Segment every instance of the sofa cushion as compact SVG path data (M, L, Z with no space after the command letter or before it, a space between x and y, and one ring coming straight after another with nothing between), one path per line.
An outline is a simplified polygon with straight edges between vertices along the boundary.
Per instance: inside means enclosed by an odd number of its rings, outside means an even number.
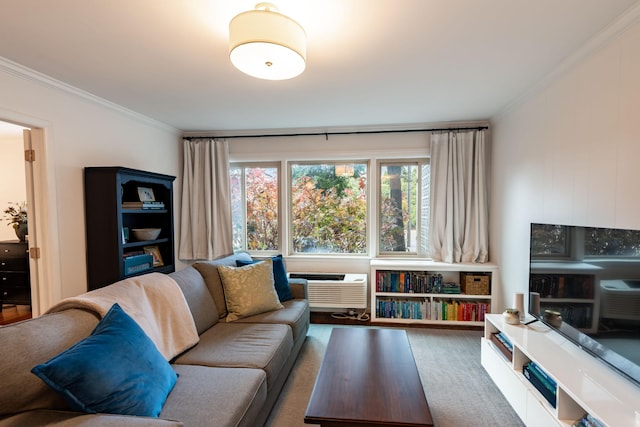
M27 320L0 327L0 376L2 383L0 390L0 416L36 409L69 409L62 397L30 372L33 367L48 360L89 335L98 323L99 319L94 314L84 310L72 309Z
M114 304L89 336L47 362L33 367L32 372L52 388L62 394L72 410L93 413L111 413L127 415L154 416L158 415L167 396L176 382L176 374L152 341L132 318L123 311L118 304Z
M282 369L293 348L293 339L291 330L287 325L275 324L243 324L235 323L219 323L201 335L199 344L175 360L175 365L182 364L240 368L257 368L265 371L267 376L267 384L269 389L277 376L281 374Z
M174 279L181 289L184 295L194 320L198 334L199 335L219 321L219 315L215 303L202 275L194 267L188 267L176 272L170 273L169 276Z
M228 313L226 321L229 322L253 315L283 308L274 286L272 259L267 259L260 262L241 267L217 266L223 285Z
M194 263L193 267L198 270L204 279L207 286L214 300L218 313L220 319L227 317L227 311L223 285L217 267L219 265L236 266L236 260L252 260L251 256L245 252L239 252L231 255L211 261L203 261Z
M273 269L274 285L279 299L281 303L293 299L285 264L281 254L271 258L273 265ZM253 263L260 262L256 260L251 261L237 260L236 262L237 266L244 266Z
M160 415L163 418L180 420L186 426L255 426L255 421L267 398L266 375L261 369L225 368L207 367L191 365L173 365L181 380L176 385L174 391L170 394Z
M281 324L288 325L292 330L293 338L295 342L302 336L306 336L309 327L310 309L307 300L294 299L283 303L284 309L259 314L238 320L239 323L258 323Z

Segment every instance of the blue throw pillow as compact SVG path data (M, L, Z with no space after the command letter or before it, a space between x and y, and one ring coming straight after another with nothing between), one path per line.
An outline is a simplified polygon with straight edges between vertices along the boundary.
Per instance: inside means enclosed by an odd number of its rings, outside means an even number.
M280 302L282 302L293 299L284 262L282 255L278 255L271 258L273 262L273 270L275 286ZM247 261L241 260L236 260L236 266L240 267L259 262L258 260Z
M157 417L177 380L177 375L159 351L153 342L133 319L115 303L89 336L50 360L33 368L32 372L54 390L62 394L65 400L72 410L81 412L118 414Z

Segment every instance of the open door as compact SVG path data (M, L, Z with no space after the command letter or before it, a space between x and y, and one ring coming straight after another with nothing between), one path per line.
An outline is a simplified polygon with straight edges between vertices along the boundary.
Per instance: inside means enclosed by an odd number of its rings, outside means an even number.
M43 131L36 129L30 130L24 128L23 133L25 156L25 173L27 192L27 209L29 233L28 235L29 251L29 265L31 289L31 298L32 316L35 317L41 314L40 294L39 289L40 277L39 270L40 264L38 261L40 257L40 250L38 244L38 231L39 227L37 213L37 203L35 195L33 163L35 159L35 152L33 148L32 138L37 136L38 131Z
M29 238L29 246L31 286L32 312L33 317L39 316L49 308L53 302L61 299L61 291L59 271L57 220L55 209L55 180L53 176L49 176L49 172L47 168L47 155L45 141L45 130L41 128L32 128L23 130L25 153L25 165Z

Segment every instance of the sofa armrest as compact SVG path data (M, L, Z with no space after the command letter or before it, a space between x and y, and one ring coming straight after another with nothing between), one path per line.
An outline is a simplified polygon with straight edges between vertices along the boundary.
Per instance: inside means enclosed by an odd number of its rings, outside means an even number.
M289 278L289 282L293 298L296 299L308 299L308 280L303 278Z

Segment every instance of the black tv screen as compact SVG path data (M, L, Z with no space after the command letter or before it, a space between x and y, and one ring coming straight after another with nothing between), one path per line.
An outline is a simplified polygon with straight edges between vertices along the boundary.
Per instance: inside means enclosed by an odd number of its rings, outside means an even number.
M640 386L640 230L635 230L532 223L530 237L529 314L533 316L572 341L578 346L604 362ZM534 292L539 295L539 307L531 303L535 298Z

